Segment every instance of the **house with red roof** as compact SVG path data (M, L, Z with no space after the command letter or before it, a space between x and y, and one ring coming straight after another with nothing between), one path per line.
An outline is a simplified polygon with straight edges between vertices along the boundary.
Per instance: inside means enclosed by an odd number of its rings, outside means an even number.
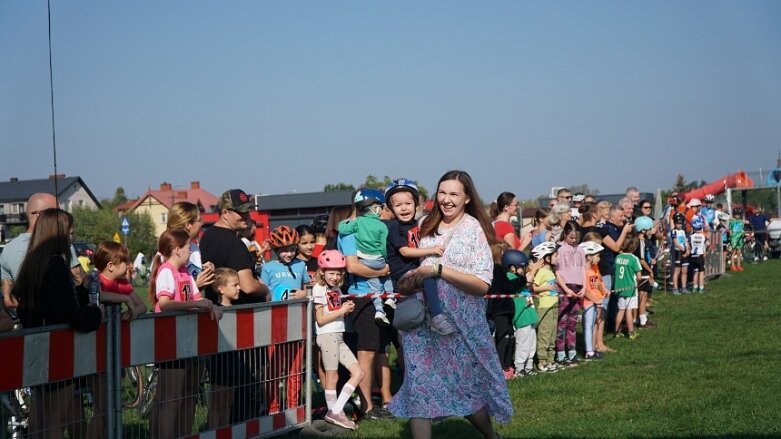
M149 213L155 228L155 234L159 237L166 228L168 217L168 211L175 202L187 201L197 205L201 212L211 212L218 202L218 197L201 188L199 181L191 181L189 188L173 188L171 183L164 182L160 184L159 190L150 189L136 200L131 200L115 208L119 212Z

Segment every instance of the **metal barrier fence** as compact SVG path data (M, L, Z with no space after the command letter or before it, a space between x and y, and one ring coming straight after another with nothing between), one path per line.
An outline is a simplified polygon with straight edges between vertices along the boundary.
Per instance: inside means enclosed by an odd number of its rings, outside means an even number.
M709 238L711 244L704 256L704 266L706 278L712 278L724 274L726 267L725 256L722 245L723 233L722 231L712 231Z
M116 307L107 307L106 320L96 332L81 334L61 325L0 334L0 351L3 357L0 390L3 397L1 438L76 438L271 437L299 428L311 422L311 347L311 303L306 299L225 308L220 322L211 320L208 314L178 313L147 314L131 322L122 322Z

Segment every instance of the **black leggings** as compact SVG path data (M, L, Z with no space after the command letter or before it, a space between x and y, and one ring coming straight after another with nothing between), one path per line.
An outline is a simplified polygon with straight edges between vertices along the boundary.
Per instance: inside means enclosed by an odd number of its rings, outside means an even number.
M493 317L495 329L495 340L497 352L503 369L513 366L514 362L514 355L515 341L511 315L498 315Z

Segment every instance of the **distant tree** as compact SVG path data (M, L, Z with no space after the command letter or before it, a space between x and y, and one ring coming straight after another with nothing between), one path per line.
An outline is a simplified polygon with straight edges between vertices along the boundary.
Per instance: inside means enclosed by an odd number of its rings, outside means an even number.
M323 191L326 192L350 191L355 191L355 188L352 184L341 183L334 184L325 184Z
M671 189L672 192L676 192L681 193L686 192L686 180L683 174L678 174L676 177L674 184Z
M124 188L120 186L116 188L114 196L112 199L101 199L101 205L108 207L112 209L118 206L127 202L128 200Z
M122 217L118 216L110 207L104 206L100 209L92 209L78 206L73 208L74 224L74 239L97 244L105 240L113 240L115 233L119 233ZM123 242L129 249L132 257L140 251L146 254L154 254L157 246L152 220L148 213L131 213L126 216L131 225L129 235L125 237Z
M368 187L378 189L384 191L386 187L392 183L393 179L386 175L381 180L377 177L373 175L368 175L360 186L361 187ZM353 191L356 189L353 185L344 183L338 183L336 184L326 184L324 187L324 192L341 191ZM429 194L427 189L421 185L417 184L419 191L424 198L428 199Z
M27 226L23 225L13 225L8 228L8 234L6 238L6 240L10 240L23 233L27 230Z
M600 194L600 190L596 188L591 189L587 183L582 183L582 184L570 186L568 189L573 193L581 193L585 195L595 195L595 196Z

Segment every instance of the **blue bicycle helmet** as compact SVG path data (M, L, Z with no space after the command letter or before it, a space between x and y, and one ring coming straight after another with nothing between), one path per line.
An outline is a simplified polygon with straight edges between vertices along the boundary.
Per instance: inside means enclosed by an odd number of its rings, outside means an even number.
M380 190L372 188L360 188L356 193L353 200L356 207L360 209L368 207L374 204L385 204L385 198L383 194Z
M694 216L691 221L692 228L695 230L702 230L704 226L704 222L702 218L699 216Z
M514 249L510 249L505 251L502 257L501 263L503 267L508 268L511 266L520 267L524 267L528 266L528 256L522 252Z
M419 190L415 181L403 178L393 180L386 188L384 194L386 203L390 209L390 199L395 192L406 191L412 194L416 207L419 200Z
M638 232L649 230L653 228L653 221L650 217L646 216L641 216L636 219L634 223L635 229Z

